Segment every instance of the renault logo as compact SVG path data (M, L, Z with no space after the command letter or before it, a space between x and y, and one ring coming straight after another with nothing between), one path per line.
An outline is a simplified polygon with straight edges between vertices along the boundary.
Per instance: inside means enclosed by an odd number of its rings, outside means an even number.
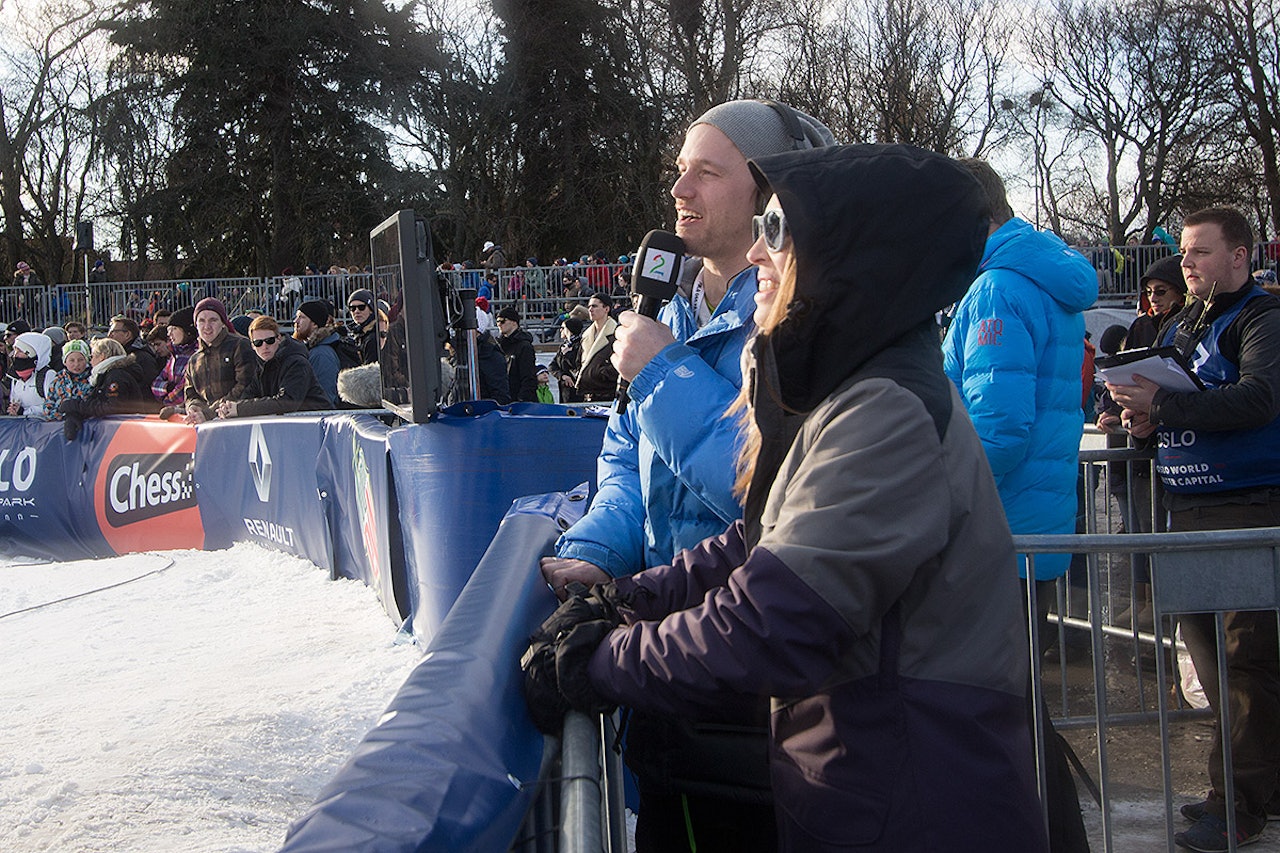
M253 423L248 454L248 458L253 477L255 487L259 500L264 503L269 502L271 485L272 463L262 427L260 423Z

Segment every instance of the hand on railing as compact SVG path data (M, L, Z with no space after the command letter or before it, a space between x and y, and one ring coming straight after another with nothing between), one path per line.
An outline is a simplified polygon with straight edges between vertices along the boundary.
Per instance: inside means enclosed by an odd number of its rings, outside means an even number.
M608 713L614 706L599 696L591 684L586 665L600 643L622 620L611 595L589 593L580 583L569 584L569 596L530 638L530 645L520 660L524 675L524 692L531 718L538 729L546 734L557 734L562 726L565 713L571 709L591 713Z

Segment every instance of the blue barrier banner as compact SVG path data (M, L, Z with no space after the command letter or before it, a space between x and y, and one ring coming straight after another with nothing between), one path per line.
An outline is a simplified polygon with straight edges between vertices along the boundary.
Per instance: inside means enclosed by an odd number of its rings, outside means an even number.
M307 559L323 569L332 570L332 545L317 482L317 459L321 456L322 418L314 415L293 415L216 421L199 426L195 472L199 510L205 533L206 549L226 548L236 541L250 541Z
M104 556L111 553L94 520L92 497L92 476L85 473L96 466L94 455L89 453L86 442L68 443L63 437L61 424L16 417L2 417L0 421L0 552L7 556L24 556L53 560L70 560Z
M204 540L195 498L192 463L197 433L191 426L161 422L156 418L131 417L87 420L75 442L65 441L61 423L13 418L0 418L0 553L60 560L70 560L172 548L201 548Z
M361 580L374 589L385 610L398 627L410 612L402 545L400 539L386 441L388 427L376 416L364 414L325 417L317 477L333 543L334 572L338 576Z
M571 490L585 481L594 484L596 464L606 423L605 419L571 416L561 406L517 405L504 409L483 400L465 407L471 414L459 414L460 406L444 410L429 423L393 429L387 434L409 579L412 630L419 641L429 641L479 561L512 501L524 495Z
M574 492L516 500L476 569L415 668L374 729L368 733L344 767L322 791L311 809L291 826L281 853L358 853L500 851L509 849L523 817L537 794L544 739L533 727L523 700L518 660L529 635L558 604L538 570L538 557L550 553L560 530L576 522L586 508L586 487Z

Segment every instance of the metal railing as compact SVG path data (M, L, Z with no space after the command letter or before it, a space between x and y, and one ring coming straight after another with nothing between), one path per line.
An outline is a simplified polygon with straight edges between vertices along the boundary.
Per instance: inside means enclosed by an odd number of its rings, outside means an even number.
M600 716L571 711L566 714L558 751L548 748L540 776L542 790L527 814L510 851L518 853L626 853L627 847L621 756L612 746L617 740L618 715Z
M1256 528L1239 530L1122 534L1070 534L1014 537L1018 551L1029 555L1068 552L1089 554L1088 604L1090 613L1103 614L1102 580L1097 555L1123 553L1152 555L1154 630L1149 636L1134 629L1130 635L1134 643L1150 644L1152 650L1176 650L1165 619L1180 613L1216 613L1220 696L1227 696L1222 613L1239 608L1238 602L1247 601L1249 610L1280 610L1277 582L1280 578L1280 528ZM1096 735L1103 842L1105 851L1115 850L1113 835L1112 783L1108 753L1109 727L1154 724L1158 726L1167 850L1174 851L1173 791L1171 765L1170 722L1211 715L1206 711L1187 710L1179 693L1171 692L1166 654L1154 654L1156 681L1154 693L1155 708L1132 708L1131 691L1125 690L1113 705L1115 671L1106 670L1105 638L1109 632L1102 618L1087 620L1092 661L1094 710L1092 716L1063 719L1061 728L1089 721ZM1225 708L1221 716L1227 802L1232 801L1231 780L1230 720ZM1226 585L1235 591L1235 602L1229 607L1214 607L1216 597L1208 588ZM1213 554L1214 584L1205 584L1205 554ZM1234 851L1234 810L1228 809L1230 849ZM1032 638L1033 661L1040 661L1039 648ZM1038 673L1033 681L1040 690L1044 686ZM1138 691L1144 702L1151 698L1145 690Z
M157 291L164 308L177 309L206 296L222 297L232 315L255 307L278 318L290 315L304 299L327 298L341 309L351 290L372 286L370 272L290 276L238 277L75 283L30 287L0 286L0 323L23 317L34 327L58 324L73 319L103 325L116 313L127 313L136 318ZM629 264L572 264L560 266L510 267L496 270L497 280L491 301L524 307L533 325L544 324L559 313L568 283L577 276L586 295L596 291L617 292L616 274L629 271ZM1141 276L1155 260L1178 253L1177 247L1161 244L1115 246L1101 245L1075 247L1096 269L1099 281L1099 304L1136 304ZM1253 269L1275 269L1280 261L1280 241L1256 244L1250 259ZM487 273L484 269L447 270L439 273L455 287L479 288Z
M342 312L351 293L365 287L377 291L372 273L346 273L331 275L208 278L24 286L0 286L0 323L24 318L33 328L41 329L73 320L104 328L113 316L126 315L140 322L162 309L170 311L189 306L208 296L220 298L231 317L255 309L281 320L290 320L303 301L325 298ZM605 292L617 292L614 276L627 265L609 264L596 266L513 268L499 270L490 308L516 307L534 336L549 339L558 317L571 305L584 303L599 283ZM440 270L440 276L455 289L480 286L483 270ZM582 282L582 290L574 296L565 296L565 283L574 275Z

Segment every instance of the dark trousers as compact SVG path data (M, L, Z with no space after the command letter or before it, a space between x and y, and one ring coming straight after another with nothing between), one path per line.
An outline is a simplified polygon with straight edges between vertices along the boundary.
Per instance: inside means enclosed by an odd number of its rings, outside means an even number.
M658 794L641 789L635 840L637 853L678 853L695 850L699 853L771 853L779 848L773 806L696 795Z
M1280 639L1277 634L1277 617L1274 611L1241 611L1224 613L1225 656L1227 668L1230 738L1237 817L1241 829L1250 833L1260 830L1266 819L1266 805L1277 794L1280 768ZM1171 512L1171 531L1236 529L1280 525L1280 502L1265 503L1199 507ZM1179 617L1183 637L1212 710L1219 714L1217 641L1214 614L1187 614ZM1208 769L1212 787L1209 797L1209 810L1225 818L1225 784L1220 726L1215 726Z
M1040 711L1043 723L1045 762L1045 784L1044 797L1048 814L1048 829L1051 853L1088 853L1089 847L1075 783L1067 756L1069 746L1052 725L1046 704L1042 701ZM1051 636L1048 625L1048 611L1056 600L1054 581L1037 581L1036 585L1037 603L1037 617L1034 623L1042 641ZM1027 718L1034 734L1034 707L1029 684L1027 694ZM1023 602L1024 612L1028 604L1024 579L1023 584ZM1040 665L1037 660L1032 666Z

